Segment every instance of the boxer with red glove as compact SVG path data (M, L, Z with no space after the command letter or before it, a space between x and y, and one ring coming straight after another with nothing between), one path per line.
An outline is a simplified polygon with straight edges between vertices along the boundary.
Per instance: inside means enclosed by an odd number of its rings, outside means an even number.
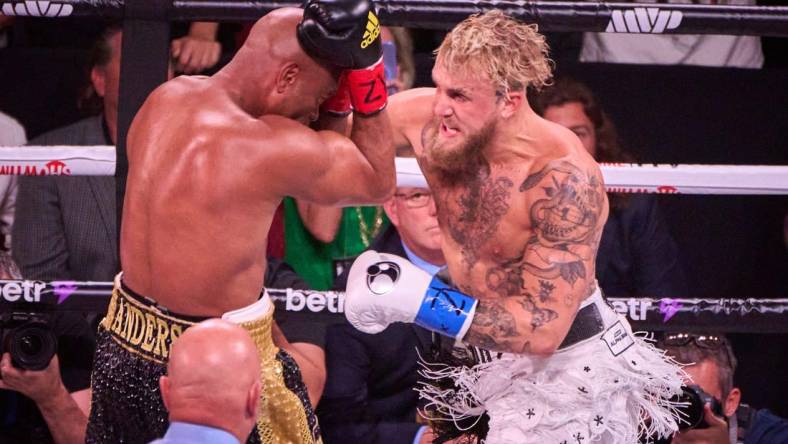
M367 0L309 0L305 6L304 17L297 29L298 39L304 51L312 57L325 63L343 70L340 76L337 93L323 104L322 110L340 116L349 114L351 110L363 116L376 114L385 108L387 101L379 22L372 3Z

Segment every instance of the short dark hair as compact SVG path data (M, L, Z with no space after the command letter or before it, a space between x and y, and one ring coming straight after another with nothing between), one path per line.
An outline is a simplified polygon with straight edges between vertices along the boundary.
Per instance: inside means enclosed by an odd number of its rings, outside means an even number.
M634 162L633 156L622 149L615 126L599 104L590 89L584 84L570 78L565 77L557 80L551 85L546 87L539 93L534 95L534 109L538 114L543 115L546 109L552 106L560 106L570 103L580 103L585 113L594 126L597 141L596 158L599 162Z
M87 115L94 115L103 111L103 99L99 97L94 88L91 79L91 72L94 67L104 67L111 61L113 54L113 49L110 41L114 36L122 31L122 24L118 22L113 22L106 25L98 38L93 44L89 52L86 67L86 83L83 87L78 98L77 104L80 111Z
M657 342L657 347L665 351L667 355L674 359L681 364L689 365L692 364L698 364L706 360L714 362L717 366L721 392L724 400L733 388L733 379L735 371L737 365L737 361L731 347L730 343L724 335L715 333L707 336L715 336L721 338L721 345L716 348L700 347L696 342L691 341L684 345L678 346L664 344L662 339ZM700 333L693 336L702 336L705 334Z

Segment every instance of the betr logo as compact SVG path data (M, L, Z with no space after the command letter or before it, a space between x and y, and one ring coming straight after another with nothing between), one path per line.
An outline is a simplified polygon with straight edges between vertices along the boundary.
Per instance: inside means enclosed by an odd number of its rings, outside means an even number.
M42 292L46 287L46 283L35 281L0 281L0 294L5 301L12 302L17 302L21 299L25 302L40 302Z
M327 309L330 313L344 313L344 307L345 297L344 293L330 292L312 292L288 289L286 297L286 304L285 309L288 311L302 311L305 307L312 312L321 312Z
M633 298L629 298L626 302L618 300L614 300L610 301L615 311L620 314L627 316L634 321L646 320L647 310L653 303L649 300L639 299Z

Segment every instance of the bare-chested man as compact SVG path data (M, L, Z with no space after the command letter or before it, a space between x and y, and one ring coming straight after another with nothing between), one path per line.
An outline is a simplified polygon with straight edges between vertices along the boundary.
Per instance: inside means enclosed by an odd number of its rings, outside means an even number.
M311 1L305 9L279 9L260 19L233 60L213 77L178 77L151 93L133 122L128 138L129 172L121 235L122 274L117 277L112 302L100 329L93 379L93 400L87 442L148 442L165 433L167 418L156 383L164 373L171 343L182 331L205 317L222 317L247 329L257 344L261 359L262 393L258 423L248 442L281 443L320 443L319 429L297 364L305 357L278 349L287 345L275 328L272 342L273 305L267 295L260 298L266 266L266 238L274 211L286 194L325 205L385 200L394 192L394 155L387 115L378 21L366 0ZM326 111L345 116L353 106L355 122L350 139L331 131L316 132L304 125L317 117L321 102Z
M489 443L636 443L645 412L650 418L647 427L664 435L676 429L668 397L680 391L679 370L633 336L628 324L605 304L595 280L595 256L609 209L600 168L571 131L540 118L527 103L526 88L544 86L552 75L544 38L531 26L521 24L498 11L466 19L449 33L439 49L432 74L436 88L416 90L395 95L389 108L396 145L413 145L436 202L451 282L427 275L397 256L368 252L359 257L351 269L345 311L348 318L360 330L375 334L392 322L412 322L472 346L453 350L448 357L455 365L436 365L424 374L436 384L424 386L420 394L429 401L428 415L456 420L469 419L469 427L486 411L489 418L489 433L477 433ZM454 421L433 421L435 428L455 425Z

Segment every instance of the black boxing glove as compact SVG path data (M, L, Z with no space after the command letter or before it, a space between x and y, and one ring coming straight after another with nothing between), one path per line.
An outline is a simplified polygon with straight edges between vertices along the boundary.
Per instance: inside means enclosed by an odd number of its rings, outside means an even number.
M342 77L338 93L350 95L352 106L355 112L365 115L375 114L386 107L387 95L382 57L382 43L380 35L380 25L370 0L308 0L304 12L304 16L297 28L298 39L305 52L314 58L346 70Z
M382 45L379 21L373 9L373 4L368 0L308 0L304 9L303 19L297 28L297 37L303 50L312 57L343 69L360 69L372 66L382 57Z

